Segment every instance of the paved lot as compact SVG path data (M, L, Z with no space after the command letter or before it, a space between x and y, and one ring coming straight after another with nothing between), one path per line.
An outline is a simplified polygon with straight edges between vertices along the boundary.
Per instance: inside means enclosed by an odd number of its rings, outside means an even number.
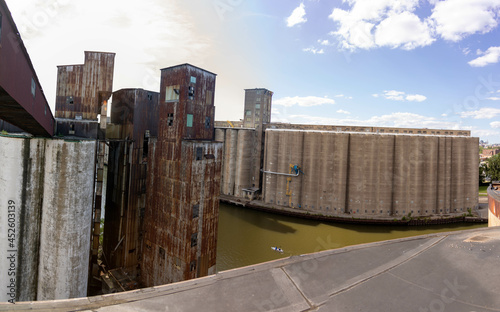
M75 311L282 311L432 311L477 311L500 311L500 227L436 234L354 246L302 256L298 256L239 269L227 271L206 278L124 293L63 301L18 303L14 305L0 304L0 310Z

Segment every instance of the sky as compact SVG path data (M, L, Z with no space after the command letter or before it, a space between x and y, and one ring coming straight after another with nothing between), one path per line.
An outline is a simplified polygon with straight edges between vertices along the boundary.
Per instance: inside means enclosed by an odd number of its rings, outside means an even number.
M500 0L302 0L21 0L6 0L28 51L50 106L55 109L56 65L83 64L84 51L116 52L113 90L136 87L159 92L160 68L189 63L217 74L216 97L216 120L238 120L243 118L244 89L266 88L274 92L272 122L472 130L472 135L490 143L500 143Z

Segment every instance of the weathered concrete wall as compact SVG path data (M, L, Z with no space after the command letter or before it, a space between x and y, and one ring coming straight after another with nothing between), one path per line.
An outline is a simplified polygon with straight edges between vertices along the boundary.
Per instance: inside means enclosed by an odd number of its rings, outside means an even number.
M31 139L0 136L0 159L2 159L2 168L0 172L0 219L0 253L2 257L0 261L0 278L3 282L5 289L0 290L0 303L11 300L20 301L35 300L38 269L38 260L40 236L40 218L42 203L43 172L45 139Z
M478 199L477 188L478 165L477 138L461 137L448 137L417 135L400 135L365 133L354 133L319 131L281 130L268 129L266 135L264 170L281 173L290 173L290 165L299 165L305 174L294 177L266 173L264 176L263 199L266 203L301 209L317 214L349 214L355 217L392 217L461 214L477 206Z
M92 208L94 188L94 168L96 141L78 141L48 140L46 143L44 184L40 248L39 273L37 300L48 300L73 298L86 296L87 292L92 214Z
M14 300L19 301L64 299L86 296L90 242L90 232L94 185L94 163L95 141L70 142L61 140L39 139L0 136L0 156L2 160L2 168L0 172L0 197L2 201L0 213L0 253L5 256L0 259L0 279L6 282L5 289L0 292L0 301Z
M243 189L247 189L256 186L258 187L260 171L260 158L261 148L259 148L260 141L258 139L258 135L259 131L254 129L246 129L216 128L215 133L216 141L224 142L223 153L224 155L222 169L221 194L239 197L244 197Z

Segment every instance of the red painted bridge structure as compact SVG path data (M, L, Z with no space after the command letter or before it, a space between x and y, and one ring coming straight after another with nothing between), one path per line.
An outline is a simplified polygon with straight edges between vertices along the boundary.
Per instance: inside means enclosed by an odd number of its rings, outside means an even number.
M32 63L10 12L4 0L0 0L0 120L0 126L5 127L5 122L9 123L8 128L12 125L36 136L51 137L54 133L54 117L51 111L38 79Z

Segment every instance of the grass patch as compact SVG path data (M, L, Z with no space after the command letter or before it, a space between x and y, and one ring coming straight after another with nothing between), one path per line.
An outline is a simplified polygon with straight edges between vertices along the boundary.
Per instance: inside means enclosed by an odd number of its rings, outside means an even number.
M483 185L485 186L479 186L479 196L487 196L487 188L490 186L486 185Z

